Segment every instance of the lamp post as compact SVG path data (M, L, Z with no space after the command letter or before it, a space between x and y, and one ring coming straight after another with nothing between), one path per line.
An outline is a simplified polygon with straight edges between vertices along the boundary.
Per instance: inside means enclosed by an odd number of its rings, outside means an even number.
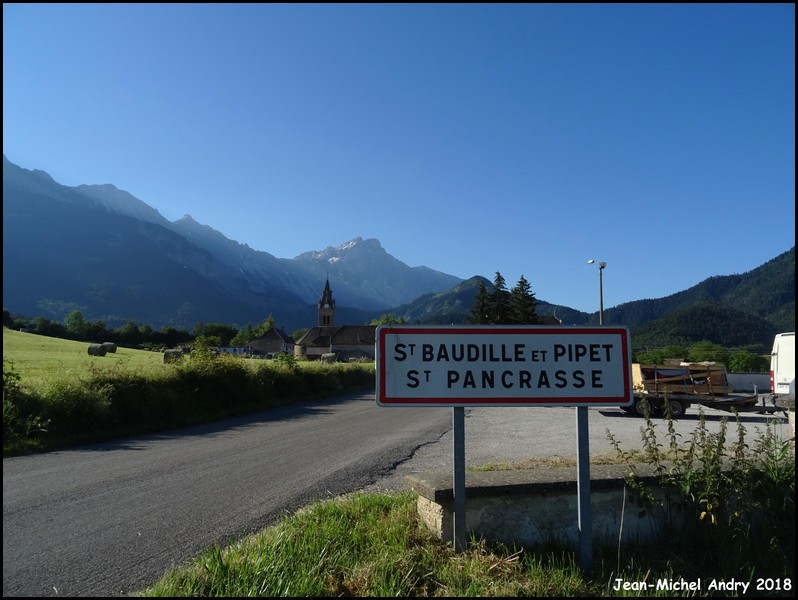
M598 263L599 267L599 283L600 301L599 320L599 324L603 326L603 271L607 263L602 261ZM588 261L588 264L592 264L596 262L593 258Z
M592 570L592 519L590 494L589 428L587 406L576 406L577 452L577 488L579 544L580 563L583 571L589 575ZM606 262L598 262L599 268L599 285L600 299L599 324L603 326L603 270L606 266ZM587 264L592 264L597 261L590 259Z

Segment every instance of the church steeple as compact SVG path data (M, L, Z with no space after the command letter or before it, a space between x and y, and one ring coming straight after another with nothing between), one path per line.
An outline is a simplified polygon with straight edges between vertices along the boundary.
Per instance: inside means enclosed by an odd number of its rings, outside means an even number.
M318 326L335 326L335 300L333 299L328 277L320 300L318 304Z

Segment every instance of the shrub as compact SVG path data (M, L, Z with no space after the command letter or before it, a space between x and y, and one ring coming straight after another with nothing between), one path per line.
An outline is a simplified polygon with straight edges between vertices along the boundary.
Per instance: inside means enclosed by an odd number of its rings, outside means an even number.
M49 422L49 433L54 436L65 438L79 438L87 434L91 440L96 439L95 434L108 430L110 408L112 404L113 385L101 379L95 379L90 376L85 378L73 379L62 378L51 381L45 385L41 393L44 405L44 418Z
M4 453L11 451L23 452L29 446L37 447L39 445L37 440L28 441L31 436L41 433L45 433L49 423L45 418L38 398L30 396L23 391L20 383L21 377L14 368L13 362L4 358L3 363L3 443Z
M15 370L12 362L4 358L3 361L3 435L4 447L9 444L19 439L24 430L20 417L20 413L17 403L20 393L20 385L19 387L20 376Z
M643 454L623 451L608 430L607 434L619 457L630 467L627 483L641 498L647 511L664 510L667 516L683 510L684 522L678 527L671 525L662 542L685 550L685 555L698 556L700 561L684 568L704 570L705 574L721 573L740 564L750 565L751 572L773 574L774 564L784 565L781 575L794 577L794 526L795 458L789 440L778 440L770 420L750 446L746 438L747 431L738 417L735 439L728 440L728 418L723 417L719 433L708 433L703 408L699 414L699 423L687 443L674 430L672 417L666 413L667 433L665 443L660 442L647 405L644 409L646 422L642 430ZM638 475L640 463L653 465L659 483L666 492L663 500L657 500Z
M112 439L125 435L148 433L225 418L250 411L282 405L292 401L318 398L356 389L366 389L374 384L374 365L320 364L297 361L293 356L273 361L255 361L225 354L217 354L212 348L195 348L189 356L155 373L130 370L118 365L96 365L78 376L65 374L46 382L29 395L23 394L12 365L4 360L4 451L14 453ZM30 436L34 431L44 434L34 441Z

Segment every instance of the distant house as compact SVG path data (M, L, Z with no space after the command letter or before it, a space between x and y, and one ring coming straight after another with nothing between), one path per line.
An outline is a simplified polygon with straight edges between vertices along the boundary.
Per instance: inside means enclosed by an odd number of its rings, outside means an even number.
M264 355L280 353L295 354L295 345L293 339L281 329L271 328L266 334L247 345L252 355Z
M335 304L328 278L321 297L318 303L318 324L305 333L296 343L294 350L295 356L311 359L318 359L324 354L335 354L338 361L347 361L354 358L375 359L375 336L376 326L368 325L335 325Z

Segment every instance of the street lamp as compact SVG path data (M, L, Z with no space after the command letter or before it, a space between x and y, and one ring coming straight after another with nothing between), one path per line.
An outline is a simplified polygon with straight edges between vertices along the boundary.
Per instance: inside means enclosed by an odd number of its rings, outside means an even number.
M603 280L602 275L607 263L602 261L598 263L599 265L599 283L600 301L599 320L599 324L603 326ZM592 264L597 262L593 259L588 260L588 264Z
M577 476L578 518L580 563L584 572L590 572L592 568L592 516L590 506L590 468L589 445L589 431L587 406L576 406L577 444ZM600 299L599 324L603 326L603 270L606 266L606 262L598 262L599 270L599 289ZM587 264L592 264L597 261L590 259Z

